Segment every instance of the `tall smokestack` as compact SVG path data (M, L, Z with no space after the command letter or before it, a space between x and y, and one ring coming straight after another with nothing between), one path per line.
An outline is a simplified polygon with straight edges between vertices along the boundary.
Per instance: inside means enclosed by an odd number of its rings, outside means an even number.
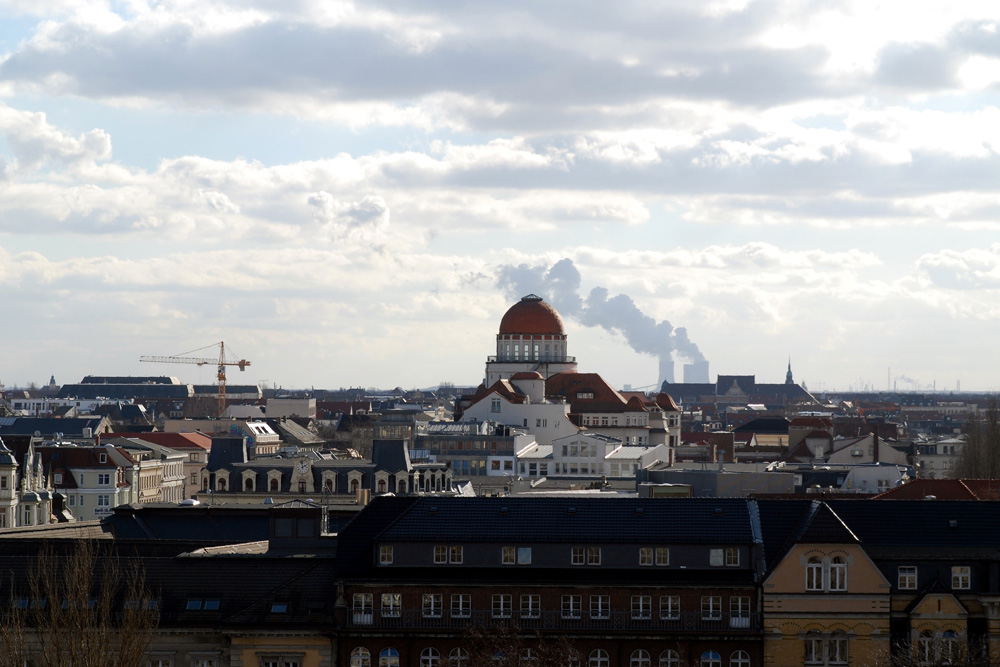
M696 361L684 365L684 382L688 383L709 384L709 367L707 361Z
M674 363L672 358L668 357L659 357L659 370L657 388L661 387L664 382L670 383L674 383Z

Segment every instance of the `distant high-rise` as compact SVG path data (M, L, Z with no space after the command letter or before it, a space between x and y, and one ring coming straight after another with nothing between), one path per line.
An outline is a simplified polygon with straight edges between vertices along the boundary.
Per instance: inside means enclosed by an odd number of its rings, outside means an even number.
M684 365L684 383L709 383L709 366L707 361L696 361Z

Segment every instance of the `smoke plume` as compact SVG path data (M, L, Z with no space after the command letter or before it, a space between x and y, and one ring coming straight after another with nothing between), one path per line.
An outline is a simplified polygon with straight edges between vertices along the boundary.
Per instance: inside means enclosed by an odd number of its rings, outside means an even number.
M562 315L573 319L588 327L600 327L610 332L621 334L635 351L668 360L674 352L690 362L704 362L705 358L696 345L689 340L686 329L682 327L674 328L668 320L657 321L640 310L629 296L622 294L609 297L607 288L595 286L584 299L579 293L581 283L580 274L571 259L565 258L551 266L507 265L499 267L497 274L497 284L512 300L533 292L542 297Z

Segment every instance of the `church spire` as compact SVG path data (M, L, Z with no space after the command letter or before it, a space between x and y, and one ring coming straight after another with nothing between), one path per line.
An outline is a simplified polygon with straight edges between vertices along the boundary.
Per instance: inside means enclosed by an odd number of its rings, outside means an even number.
M785 382L786 385L790 385L794 384L793 376L790 361L790 356L789 358L788 365Z

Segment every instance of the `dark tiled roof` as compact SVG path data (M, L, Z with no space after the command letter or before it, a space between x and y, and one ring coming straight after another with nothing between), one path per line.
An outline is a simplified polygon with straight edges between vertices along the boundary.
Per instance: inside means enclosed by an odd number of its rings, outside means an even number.
M858 538L833 511L826 503L817 503L809 514L806 524L796 538L796 543L829 544L858 543Z
M902 500L891 502L880 502L875 509L867 502L832 500L828 503L858 537L866 548L873 546L952 548L976 547L984 549L1000 549L1000 503L975 501L948 501Z
M638 542L658 542L676 544L722 544L751 543L754 539L747 502L742 499L693 499L579 498L556 497L550 498L422 498L379 537L384 540L455 540L489 542L512 540L540 542L571 542L586 534L588 541L605 543Z

